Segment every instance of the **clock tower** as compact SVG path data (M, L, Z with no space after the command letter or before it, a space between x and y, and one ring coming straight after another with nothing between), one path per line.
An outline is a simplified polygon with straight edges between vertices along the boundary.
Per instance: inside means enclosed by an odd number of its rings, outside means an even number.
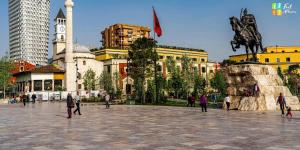
M55 37L53 41L53 60L56 60L57 58L57 54L63 51L66 47L66 18L62 10L63 9L60 9L56 18L54 19L55 23L55 32L54 37Z

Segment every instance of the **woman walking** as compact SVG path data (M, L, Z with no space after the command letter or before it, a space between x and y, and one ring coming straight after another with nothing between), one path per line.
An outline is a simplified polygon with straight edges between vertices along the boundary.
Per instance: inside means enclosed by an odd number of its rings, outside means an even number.
M205 94L202 94L200 98L200 105L203 113L204 111L207 112L207 98Z

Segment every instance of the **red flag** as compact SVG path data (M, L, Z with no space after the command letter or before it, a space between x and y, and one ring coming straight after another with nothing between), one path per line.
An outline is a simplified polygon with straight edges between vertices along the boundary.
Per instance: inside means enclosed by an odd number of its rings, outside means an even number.
M161 29L159 21L155 11L153 7L153 11L154 23L154 31L157 35L159 38L162 34L162 29Z

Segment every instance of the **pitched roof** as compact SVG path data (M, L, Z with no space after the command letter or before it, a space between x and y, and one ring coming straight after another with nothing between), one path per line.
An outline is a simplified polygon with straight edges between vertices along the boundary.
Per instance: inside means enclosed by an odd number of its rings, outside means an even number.
M61 8L60 9L55 19L59 18L64 19L66 18Z
M30 71L30 72L35 73L64 73L65 71L52 64L49 65L38 67Z

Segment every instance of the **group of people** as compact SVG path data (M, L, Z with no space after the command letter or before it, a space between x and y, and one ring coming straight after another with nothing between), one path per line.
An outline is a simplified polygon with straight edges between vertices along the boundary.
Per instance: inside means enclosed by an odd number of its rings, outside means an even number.
M78 91L75 97L75 98L74 100L71 94L69 93L67 96L67 107L68 115L68 119L72 118L72 107L73 108L75 107L74 102L75 99L76 106L76 108L74 112L73 112L75 115L77 111L79 115L82 115L80 111L80 105L81 99Z
M287 106L285 99L285 98L281 92L279 96L278 96L276 104L279 104L280 105L281 115L283 118L285 114L285 107L287 110L286 117L291 118L292 118L292 116L291 107Z
M70 92L67 96L67 105L68 119L72 118L72 108L74 108L76 103L76 108L73 112L75 116L76 112L78 112L79 115L82 115L80 109L81 98L79 94L79 93L78 91L75 97L75 98L74 100ZM105 99L105 101L106 109L110 108L110 102L111 98L109 94L105 93L104 97ZM74 103L75 100L75 105Z
M25 95L24 93L21 97L20 95L21 101L22 101L24 106L26 106L26 102L29 102L30 98L30 95ZM37 102L36 101L37 96L36 95L34 92L31 96L32 102L33 103ZM12 102L15 103L17 102L16 98L15 96Z
M199 103L201 107L202 111L203 112L207 112L207 105L208 103L207 96L206 94L202 94L199 99ZM187 106L194 107L195 107L196 99L195 94L192 94L192 95L188 97L188 102Z

